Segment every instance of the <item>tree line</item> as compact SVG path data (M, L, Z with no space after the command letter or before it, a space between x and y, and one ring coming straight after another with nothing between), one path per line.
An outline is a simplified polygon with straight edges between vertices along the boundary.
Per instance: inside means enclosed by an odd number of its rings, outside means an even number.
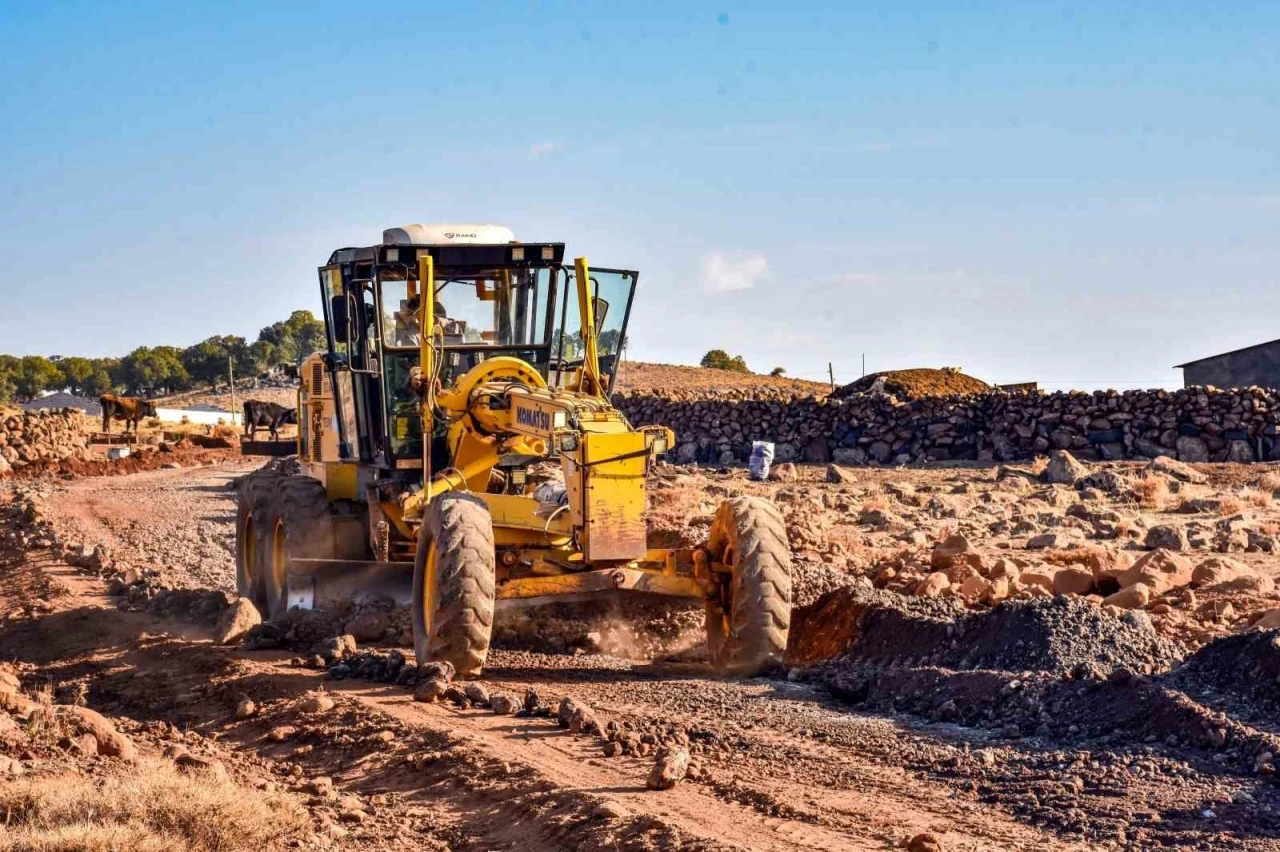
M65 391L91 398L113 390L145 396L189 390L206 384L212 388L227 377L229 363L238 376L260 375L282 365L297 365L312 352L324 346L324 325L309 310L294 311L289 318L263 328L254 343L235 335L214 336L186 348L170 346L140 346L121 358L89 358L74 356L14 356L0 354L0 402L29 401L48 391Z

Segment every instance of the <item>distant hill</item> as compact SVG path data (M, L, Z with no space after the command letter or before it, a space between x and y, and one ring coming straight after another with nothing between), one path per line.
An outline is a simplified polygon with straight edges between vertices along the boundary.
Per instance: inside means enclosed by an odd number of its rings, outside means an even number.
M835 398L841 398L873 390L882 378L884 391L902 399L914 399L929 396L978 393L989 390L991 386L954 368L915 368L873 373L841 387L830 395Z

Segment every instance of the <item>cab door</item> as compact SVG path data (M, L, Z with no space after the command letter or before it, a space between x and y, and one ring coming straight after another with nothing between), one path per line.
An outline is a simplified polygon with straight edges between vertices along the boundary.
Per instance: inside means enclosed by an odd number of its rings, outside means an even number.
M610 388L614 388L618 364L627 345L626 330L639 273L633 270L589 267L589 289L593 302L598 344L600 369ZM565 265L563 272L566 281L565 296L561 305L557 331L553 334L551 384L559 388L567 385L574 372L581 367L584 355L579 316L578 293L575 268Z

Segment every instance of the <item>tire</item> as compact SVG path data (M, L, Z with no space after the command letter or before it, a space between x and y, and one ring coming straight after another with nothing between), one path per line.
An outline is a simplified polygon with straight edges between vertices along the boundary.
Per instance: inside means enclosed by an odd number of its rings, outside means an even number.
M487 505L475 495L458 492L448 492L433 500L422 525L415 562L412 603L415 652L419 665L434 661L451 663L459 677L478 677L486 661L492 630L496 591L495 551L492 522Z
M249 599L260 610L265 603L264 587L261 574L258 569L260 561L256 558L257 532L252 511L246 503L241 502L238 508L236 524L236 570L237 592L240 597Z
M324 485L312 477L300 475L280 476L274 483L274 493L267 495L268 509L264 512L265 522L258 530L256 555L261 566L260 576L263 583L267 617L275 618L288 610L287 568L289 560L295 558L332 558L334 554L334 540L331 510Z
M724 673L742 676L756 676L784 664L787 645L792 598L791 559L784 521L777 507L770 500L754 497L739 497L724 502L714 518L708 544L714 560L732 567L731 573L723 575L719 596L708 600L706 609L708 651L712 664Z
M266 527L272 497L278 489L281 476L277 471L264 468L241 477L237 484L238 500L236 527L236 573L238 594L250 600L260 612L265 612L267 603L264 569L263 547L266 541L263 531Z

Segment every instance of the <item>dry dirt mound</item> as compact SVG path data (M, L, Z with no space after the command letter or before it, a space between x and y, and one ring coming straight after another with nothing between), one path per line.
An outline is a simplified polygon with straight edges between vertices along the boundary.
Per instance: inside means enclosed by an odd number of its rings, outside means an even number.
M106 458L47 460L36 462L0 478L23 480L46 478L71 479L86 477L125 475L169 467L199 467L238 457L238 453L231 449L204 449L196 447L175 447L170 451L158 450L152 447L143 447L137 452L118 460L111 460Z
M765 389L788 392L803 396L824 396L831 390L828 383L791 378L737 372L693 366L657 364L638 362L625 362L619 365L616 391L621 392L692 392Z
M915 399L928 396L940 396L981 393L992 389L987 383L952 368L915 368L902 370L873 373L835 390L829 395L834 398L843 398L871 391L883 377L883 390L895 396L905 399Z

